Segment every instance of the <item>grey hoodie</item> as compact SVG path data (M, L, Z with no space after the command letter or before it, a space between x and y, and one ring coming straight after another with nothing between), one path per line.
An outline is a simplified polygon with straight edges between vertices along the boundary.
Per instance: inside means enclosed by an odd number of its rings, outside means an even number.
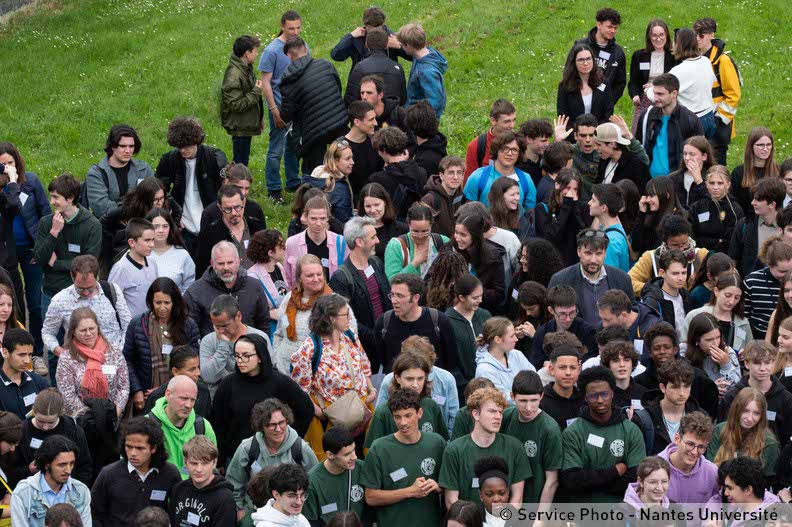
M485 377L492 381L497 389L503 393L509 403L511 403L511 390L514 377L522 370L536 371L534 367L520 351L514 350L506 353L506 357L508 366L505 366L492 356L487 345L477 350L476 359L476 377Z

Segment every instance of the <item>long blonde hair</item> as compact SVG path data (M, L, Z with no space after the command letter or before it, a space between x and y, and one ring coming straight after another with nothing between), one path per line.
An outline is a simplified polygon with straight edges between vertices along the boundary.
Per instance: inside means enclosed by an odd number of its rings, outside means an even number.
M747 386L738 393L731 405L726 423L721 432L721 445L714 459L715 464L719 465L723 462L736 457L739 450L740 455L750 457L763 462L762 453L766 445L765 436L768 429L767 410L767 402L765 396L758 390ZM751 429L745 432L740 425L740 419L748 404L756 401L760 415L760 421Z
M324 171L331 176L326 179L325 186L325 192L329 193L333 191L337 180L345 179L346 175L340 172L337 165L341 157L343 151L351 148L346 138L340 137L329 144L325 153L323 161Z
M782 352L779 346L778 351L773 368L773 374L777 374L783 370L792 363L792 353L788 352ZM782 321L778 325L779 330L783 329L792 333L792 317L788 317Z

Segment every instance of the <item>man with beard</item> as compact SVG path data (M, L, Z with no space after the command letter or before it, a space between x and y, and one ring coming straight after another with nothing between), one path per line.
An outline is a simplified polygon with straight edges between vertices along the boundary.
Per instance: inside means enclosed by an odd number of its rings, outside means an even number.
M410 132L406 122L406 112L401 106L397 96L386 97L384 79L378 75L367 75L361 79L360 86L360 99L374 106L377 118L376 130L391 126L395 126L406 133Z

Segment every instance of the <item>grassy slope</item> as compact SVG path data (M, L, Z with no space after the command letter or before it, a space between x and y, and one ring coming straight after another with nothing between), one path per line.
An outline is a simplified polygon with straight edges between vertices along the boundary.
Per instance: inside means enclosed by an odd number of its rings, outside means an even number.
M65 170L81 176L100 157L108 128L115 122L130 122L144 139L141 157L153 165L166 147L167 122L175 115L192 114L203 120L209 141L231 154L230 140L218 122L218 92L233 38L243 33L257 34L266 42L275 36L280 12L293 7L304 15L304 35L316 57L329 58L329 51L343 33L354 27L368 2L308 0L290 3L272 1L240 2L228 0L50 0L0 29L0 54L3 58L0 104L0 140L13 140L22 151L30 167L47 181ZM504 96L517 103L519 121L536 116L553 117L557 84L568 47L592 26L593 13L604 4L588 0L507 2L502 0L402 1L382 2L392 28L411 20L421 21L451 66L445 78L449 104L440 127L449 138L449 151L461 155L467 142L486 126L486 114L491 100ZM746 0L695 4L689 9L680 2L659 0L615 5L624 19L617 39L629 55L643 44L644 27L651 17L663 16L672 28L687 25L700 16L715 16L722 30L719 34L738 61L746 85L738 116L738 136L729 154L729 166L740 163L745 134L752 126L769 125L778 139L777 160L792 154L789 144L792 108L792 47L784 30L790 26L792 15L783 0ZM253 192L258 199L263 198L264 138L256 138L253 144L251 167L257 179ZM273 226L285 228L289 212L268 202L265 208ZM625 96L616 110L630 120L633 111ZM348 74L349 62L337 66L343 79Z

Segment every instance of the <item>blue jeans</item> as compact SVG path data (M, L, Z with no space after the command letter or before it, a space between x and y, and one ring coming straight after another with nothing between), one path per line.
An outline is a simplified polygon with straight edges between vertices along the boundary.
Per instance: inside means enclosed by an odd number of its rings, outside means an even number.
M336 181L333 191L329 193L324 194L331 206L331 215L341 222L344 223L351 219L353 210L351 190L348 181L346 179ZM303 177L302 182L318 188L325 189L326 179L313 178L307 175Z
M271 112L268 112L269 118L269 143L266 160L266 165L265 170L267 191L281 191L280 164L282 157L284 161L284 169L286 177L286 188L291 189L300 185L298 158L287 140L286 135L288 128L276 128Z
M707 139L711 139L714 135L716 131L716 125L713 111L699 117L701 123L704 130L704 135Z
M251 148L252 136L232 136L232 143L233 159L235 163L240 163L248 166Z
M55 375L58 362L58 357L54 355L54 353L50 351L48 354L48 363L50 378L50 384L52 387L56 387ZM46 292L42 292L41 299L41 309L42 317L46 319L46 314L54 295L50 295ZM61 326L56 336L59 343L62 344L65 338L65 331Z
M31 263L33 246L17 246L16 251L24 280L25 288L25 297L27 305L29 320L29 325L28 330L34 337L35 342L34 349L34 355L42 356L43 352L43 342L41 336L41 332L43 320L41 307L42 295L42 285L43 273L41 265Z

